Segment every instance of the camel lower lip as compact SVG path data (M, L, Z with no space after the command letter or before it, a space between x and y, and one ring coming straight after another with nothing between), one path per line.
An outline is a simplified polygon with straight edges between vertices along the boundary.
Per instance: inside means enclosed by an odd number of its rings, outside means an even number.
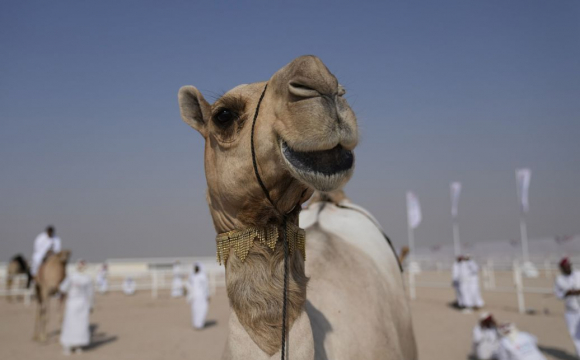
M290 148L287 143L281 140L281 147L283 155L292 166L301 171L312 173L319 173L325 175L332 175L350 170L353 166L354 158L352 151L345 149L340 145L328 150L305 152L296 151Z

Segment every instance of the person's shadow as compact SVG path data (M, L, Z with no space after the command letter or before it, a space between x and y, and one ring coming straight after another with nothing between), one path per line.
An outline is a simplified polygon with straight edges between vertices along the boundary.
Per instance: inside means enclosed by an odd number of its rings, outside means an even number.
M90 326L91 340L89 344L83 350L90 351L94 349L107 344L118 340L118 336L107 336L107 334L103 332L97 332L98 324L91 324Z
M578 356L577 358L574 354L571 354L564 350L557 348L539 346L539 348L542 352L551 356L557 359L564 360L578 360Z
M204 325L204 328L207 328L217 325L217 321L215 320L207 320Z

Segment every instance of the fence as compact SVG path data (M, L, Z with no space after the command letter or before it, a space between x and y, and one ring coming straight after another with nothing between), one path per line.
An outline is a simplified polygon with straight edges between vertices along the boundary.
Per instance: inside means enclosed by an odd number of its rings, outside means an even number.
M558 271L555 261L550 259L538 260L533 261L534 268L538 269L538 276L534 278L525 276L527 268L518 261L503 259L488 259L480 262L480 282L484 291L514 293L520 312L525 312L525 293L531 293L552 294L553 290L552 286L553 280ZM108 263L112 268L108 275L108 292L123 291L123 281L128 277L132 277L136 283L136 291L150 291L152 298L157 298L160 291L170 290L174 274L171 269L174 259L141 259L135 260L124 259L120 260L109 260ZM416 298L416 288L451 288L451 261L432 261L423 258L407 263L406 271L407 284L411 300ZM10 296L20 296L24 298L24 304L28 306L33 296L33 289L23 289L27 278L21 274L15 277L12 289L6 289L6 278L5 269L0 263L0 298ZM196 258L205 264L208 276L210 292L213 295L218 287L225 287L225 269L221 266L217 266L214 258ZM99 265L89 263L87 273L95 279ZM183 269L191 265L193 259L183 261ZM185 277L190 273L184 270L180 276ZM504 275L498 280L498 274Z
M109 292L122 291L124 279L131 277L135 282L137 291L150 291L152 298L158 298L160 291L171 289L173 277L178 274L185 282L191 272L183 269L190 269L195 261L201 262L205 265L211 295L215 294L217 288L225 287L225 269L221 266L216 266L215 258L203 258L189 259L182 262L181 270L175 275L172 268L175 259L135 259L111 260L107 262L111 269L107 275ZM25 306L30 305L34 292L33 285L30 289L25 289L26 275L16 275L13 279L12 288L7 288L6 264L0 264L0 298L17 297L23 297ZM95 281L100 264L88 264L86 272ZM73 271L75 265L69 265L67 271Z
M493 292L513 293L519 312L524 314L527 310L525 304L525 293L553 294L553 282L555 277L559 272L555 261L548 259L538 261L523 263L517 260L505 261L500 261L488 259L480 265L480 285L484 291ZM405 273L410 299L417 299L416 288L451 288L451 274L452 262L446 262L442 261L436 262L425 259L420 259L407 264Z

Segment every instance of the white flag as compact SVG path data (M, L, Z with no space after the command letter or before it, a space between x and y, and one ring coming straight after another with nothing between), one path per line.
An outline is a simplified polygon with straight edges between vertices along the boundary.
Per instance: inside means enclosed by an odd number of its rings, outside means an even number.
M450 184L451 197L451 201L452 205L451 212L453 218L456 218L458 214L458 206L459 198L462 186L463 185L459 182L454 182Z
M456 181L451 183L451 214L455 219L457 216L457 208L459 204L459 194L461 194L461 183Z
M408 226L413 229L417 227L420 223L422 219L421 212L420 204L418 199L416 195L411 192L407 192L406 196L407 202L407 214Z
M521 208L524 213L527 213L529 209L528 195L531 177L531 170L528 168L521 169L516 169L516 179L517 183L518 199L520 203Z

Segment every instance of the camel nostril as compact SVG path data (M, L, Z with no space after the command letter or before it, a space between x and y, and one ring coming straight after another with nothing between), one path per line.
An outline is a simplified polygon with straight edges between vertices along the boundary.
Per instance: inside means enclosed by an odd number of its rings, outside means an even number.
M293 95L298 97L305 98L317 97L321 95L318 91L302 83L295 81L291 81L288 85L289 92Z

